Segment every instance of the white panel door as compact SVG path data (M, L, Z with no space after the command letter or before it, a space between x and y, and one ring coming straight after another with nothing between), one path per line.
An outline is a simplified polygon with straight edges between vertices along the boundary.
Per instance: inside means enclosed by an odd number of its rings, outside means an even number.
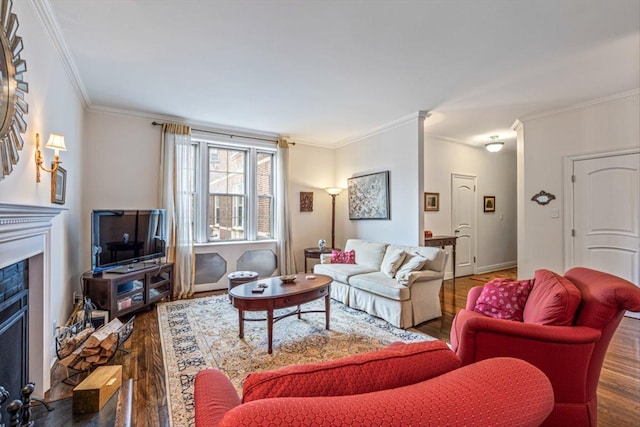
M573 161L574 182L573 187L573 201L574 225L573 252L574 256L573 265L587 267L611 273L628 280L640 286L640 153L629 154Z
M476 181L476 176L452 174L452 223L454 235L457 237L456 254L456 276L463 276L475 274L476 244L475 246L476 199L475 195Z

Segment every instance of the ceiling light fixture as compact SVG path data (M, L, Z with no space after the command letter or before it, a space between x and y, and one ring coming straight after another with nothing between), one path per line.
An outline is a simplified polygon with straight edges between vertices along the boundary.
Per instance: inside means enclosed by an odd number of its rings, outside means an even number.
M501 150L503 148L504 142L498 141L498 136L491 136L491 142L485 144L485 148L490 152L497 152Z

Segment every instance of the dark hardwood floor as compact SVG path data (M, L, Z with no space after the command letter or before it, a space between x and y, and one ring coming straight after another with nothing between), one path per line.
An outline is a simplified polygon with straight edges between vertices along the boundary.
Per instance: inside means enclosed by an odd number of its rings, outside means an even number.
M124 346L130 353L121 353L114 357L113 363L123 365L123 379L133 378L133 425L141 427L169 426L163 362L155 308L136 315L134 332ZM640 426L640 320L625 317L616 332L609 347L602 371L598 391L598 426L603 427ZM444 315L440 318L418 325L417 329L437 338L449 341L449 333L454 313L465 305L467 292L471 287L481 285L485 279L493 276L485 274L480 276L469 276L456 279L455 307L451 280L445 281L444 285L443 306ZM48 402L70 397L73 387L64 383L65 373L58 365L52 372L52 387L47 396ZM494 274L515 274L515 270L508 270Z

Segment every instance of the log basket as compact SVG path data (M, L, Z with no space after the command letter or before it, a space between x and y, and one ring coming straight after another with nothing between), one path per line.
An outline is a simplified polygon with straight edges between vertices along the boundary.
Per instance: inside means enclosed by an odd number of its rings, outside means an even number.
M66 370L66 377L63 383L76 386L79 382L78 375L85 373L89 373L97 367L108 364L119 350L128 354L130 352L122 347L133 331L135 316L133 316L123 325L117 318L96 330L84 318L70 325L58 329L55 339L55 348L58 361ZM99 346L104 342L109 343L105 352L102 348L99 356L88 357L90 361L83 360L82 350L92 336L93 343ZM105 335L104 331L114 327L118 327ZM79 363L73 364L72 361L82 359ZM103 335L104 339L96 338Z

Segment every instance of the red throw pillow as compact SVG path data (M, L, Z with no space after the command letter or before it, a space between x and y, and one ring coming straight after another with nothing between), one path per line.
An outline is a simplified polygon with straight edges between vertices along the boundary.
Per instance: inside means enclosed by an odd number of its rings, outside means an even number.
M533 285L533 279L517 281L505 279L494 279L484 285L482 292L476 302L474 311L485 315L491 317L500 319L522 321L524 308L529 294Z
M342 251L332 250L331 259L331 263L340 264L355 264L355 250L347 251Z
M288 397L339 396L366 393L400 387L424 381L460 367L461 361L443 340L393 344L385 348L332 360L300 365L291 365L275 370L250 373L243 382L243 403L261 399Z
M534 277L534 284L528 299L528 302L523 313L523 318L524 322L546 325L565 326L572 325L575 314L581 300L581 294L577 287L569 280L551 271L544 269L536 271Z

